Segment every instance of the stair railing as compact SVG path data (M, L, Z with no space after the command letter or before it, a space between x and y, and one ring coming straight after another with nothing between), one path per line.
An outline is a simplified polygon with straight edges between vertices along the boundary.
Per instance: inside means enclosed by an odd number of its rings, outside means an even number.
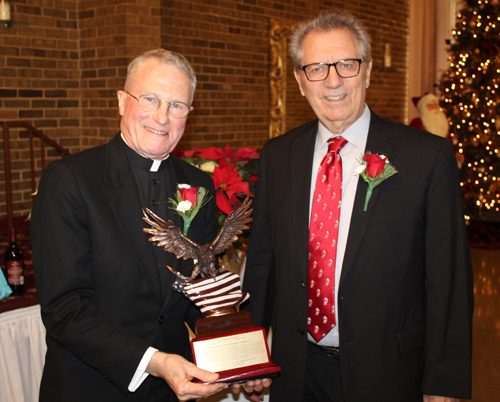
M3 128L4 150L5 178L6 200L7 221L9 232L13 225L13 204L12 181L12 166L10 140L10 128L24 128L28 130L30 147L30 161L31 183L32 193L36 192L35 157L35 137L40 139L40 148L41 171L45 170L45 146L46 144L58 151L62 157L69 156L70 152L45 135L39 130L24 121L9 121L5 122L0 122Z

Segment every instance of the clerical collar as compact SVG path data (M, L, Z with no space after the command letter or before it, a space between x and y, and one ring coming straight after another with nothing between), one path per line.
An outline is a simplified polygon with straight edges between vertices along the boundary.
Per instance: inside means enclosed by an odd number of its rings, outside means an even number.
M153 160L133 150L127 142L122 133L120 133L122 139L127 146L126 149L127 156L129 160L130 164L143 170L154 172L160 171L160 168L164 168L167 164L162 164L163 161L167 160L170 155L166 155L168 156L162 160Z

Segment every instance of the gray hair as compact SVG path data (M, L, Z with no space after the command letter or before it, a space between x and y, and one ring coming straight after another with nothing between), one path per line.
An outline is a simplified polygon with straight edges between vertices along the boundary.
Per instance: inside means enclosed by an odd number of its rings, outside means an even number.
M193 98L196 89L197 81L196 75L188 60L182 55L178 53L161 49L156 49L154 50L147 51L135 57L128 66L127 71L127 75L124 87L124 91L129 91L133 80L138 70L142 65L145 62L152 59L158 60L161 64L168 65L174 65L188 76L191 84L191 93Z
M306 36L312 31L328 32L334 30L346 29L350 30L360 44L362 55L367 63L371 61L371 51L370 38L362 22L349 12L343 11L323 10L311 18L298 24L293 31L291 35L289 49L290 55L296 69L300 68L302 62L303 50L303 44Z

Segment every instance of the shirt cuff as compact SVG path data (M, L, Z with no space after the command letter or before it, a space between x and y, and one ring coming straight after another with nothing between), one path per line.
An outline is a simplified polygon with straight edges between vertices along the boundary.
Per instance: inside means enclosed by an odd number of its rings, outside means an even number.
M150 374L145 371L154 353L159 350L149 347L143 356L131 381L127 389L131 392L135 392L147 377Z

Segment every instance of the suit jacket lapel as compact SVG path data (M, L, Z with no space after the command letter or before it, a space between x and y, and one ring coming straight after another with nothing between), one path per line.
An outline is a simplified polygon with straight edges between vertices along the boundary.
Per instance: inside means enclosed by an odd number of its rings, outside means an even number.
M178 164L172 154L169 158L169 178L166 189L168 198L174 198L176 193L178 184L190 184L186 175L182 168ZM169 272L165 272L168 274L163 276L165 284L163 283L164 292L163 309L165 309L171 299L173 290L172 287L176 277ZM167 214L167 219L172 221L178 228L183 229L183 220L175 211L168 207ZM183 262L174 255L169 252L167 257L168 265L176 271L180 271ZM164 267L166 271L169 268Z
M308 270L308 258L309 214L310 192L303 189L310 189L311 185L312 165L314 155L315 141L318 128L317 120L313 125L293 142L291 150L291 187L293 191L291 195L292 215L292 220L296 251L303 281L307 282Z
M340 287L347 276L352 265L354 258L357 253L369 222L377 203L378 194L383 183L378 185L373 191L368 207L367 212L363 211L368 184L360 177L358 183L349 230L348 239L341 272ZM390 161L394 159L397 149L391 142L392 134L385 127L383 120L371 110L371 118L370 125L365 152L370 152L374 154L379 154L386 155Z
M142 207L139 198L137 187L126 156L120 134L117 134L108 144L106 151L106 163L104 181L117 190L114 199L110 202L110 206L114 214L118 224L127 241L129 248L132 252L138 265L143 272L146 279L159 303L162 304L162 299L161 284L153 250L148 240L149 236L141 230L146 226L142 219Z

